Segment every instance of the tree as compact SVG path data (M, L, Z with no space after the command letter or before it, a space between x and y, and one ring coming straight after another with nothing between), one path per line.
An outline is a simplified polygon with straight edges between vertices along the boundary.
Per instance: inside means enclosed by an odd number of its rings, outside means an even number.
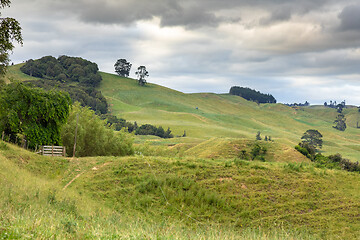
M16 142L16 134L23 134L25 139L30 143L30 148L35 148L36 144L41 145L57 145L61 143L60 134L61 126L65 123L69 113L69 105L72 103L68 93L57 91L48 91L38 88L32 88L24 85L24 83L16 82L7 85L3 88L0 94L0 132L4 131L5 134L9 136L11 141Z
M305 132L301 138L302 139L303 139L302 143L305 144L307 144L315 149L318 148L316 147L322 148L322 144L323 142L322 137L323 137L321 133L317 130L311 129Z
M115 70L115 72L119 75L123 77L128 77L130 72L130 70L132 66L132 64L125 59L118 59L116 63L114 64Z
M256 135L256 140L262 140L261 135L260 137L261 133L259 130Z
M345 131L346 127L347 127L345 122L346 120L345 116L343 116L345 115L341 113L339 114L338 115L336 119L335 118L334 124L337 124L334 126L332 126L336 129L341 131Z
M132 147L133 140L130 134L123 131L115 131L107 126L106 120L101 120L93 111L86 107L81 107L79 103L75 103L72 107L68 120L61 131L61 135L64 145L68 151L67 153L72 156L75 136L76 125L78 125L76 148L76 152L75 156L121 156L133 154L133 145Z
M145 77L148 77L149 76L148 71L147 71L145 66L141 66L137 68L139 69L134 73L138 76L139 85L144 86L146 82Z
M21 28L19 22L13 18L5 17L7 18L0 18L0 78L4 75L6 71L6 67L8 66L9 62L9 52L13 50L14 48L13 41L16 41L20 44L24 43L21 41L23 41L21 32ZM0 0L0 8L10 7L10 0Z

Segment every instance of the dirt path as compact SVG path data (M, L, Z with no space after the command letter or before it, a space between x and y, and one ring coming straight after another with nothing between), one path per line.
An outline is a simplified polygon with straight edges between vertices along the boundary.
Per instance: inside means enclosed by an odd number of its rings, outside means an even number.
M69 182L64 186L63 190L64 190L78 178L83 174L87 172L88 171L84 171L78 174ZM102 165L98 167L94 166L91 170L96 171L105 166L109 165L112 162L107 162Z

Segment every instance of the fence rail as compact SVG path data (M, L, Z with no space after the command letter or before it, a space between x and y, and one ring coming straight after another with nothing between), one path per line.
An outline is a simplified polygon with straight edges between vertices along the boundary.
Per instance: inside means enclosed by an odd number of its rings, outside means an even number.
M41 154L47 156L61 156L65 157L66 155L66 148L63 146L42 146L41 150Z

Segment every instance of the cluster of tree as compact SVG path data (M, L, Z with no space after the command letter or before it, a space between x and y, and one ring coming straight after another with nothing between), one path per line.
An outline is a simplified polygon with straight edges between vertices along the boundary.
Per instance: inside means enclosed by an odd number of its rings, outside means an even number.
M74 88L71 84L64 82L66 83L59 82L55 80L48 80L42 79L40 80L35 80L27 81L26 83L31 86L36 87L42 88L46 90L57 89L63 91L68 92L73 103L78 102L83 106L87 106L94 110L98 115L102 114L106 114L108 111L108 105L106 100L102 93L94 88L80 85Z
M338 102L330 100L329 104L326 102L324 102L324 106L326 107L333 108L337 108L341 107L339 108L344 108L346 107L346 103L345 100L343 101L339 104L336 103Z
M340 154L337 154L328 156L324 156L320 153L317 153L317 148L321 148L323 142L322 138L322 134L318 131L313 129L310 129L305 132L301 138L304 140L294 147L298 151L311 160L311 161L316 162L317 166L331 168L336 168L354 172L360 172L360 167L358 162L351 162L350 160L342 158Z
M82 106L88 106L98 114L106 114L108 110L108 104L101 92L94 88L98 86L102 79L101 75L99 73L97 64L81 58L75 57L61 56L57 59L51 56L46 56L36 60L29 60L20 68L22 72L34 77L43 78L40 80L30 81L28 82L34 86L49 90L52 89L56 89L68 92L73 102L79 101ZM79 83L75 88L73 84L74 82Z
M57 59L51 56L45 56L40 59L36 60L29 59L26 63L19 69L24 73L34 77L56 80L62 82L77 82L85 86L94 88L98 86L102 80L102 78L98 71L99 70L97 64L81 58L77 57L61 56Z
M345 170L351 172L356 172L360 173L360 167L359 162L353 162L348 159L343 158L340 154L337 154L328 156L324 156L320 153L315 156L315 157L313 161L315 162L317 167L324 167L332 169L340 169Z
M307 100L305 103L300 103L286 104L285 105L292 107L293 107L302 106L300 107L306 106L304 107L309 106L310 106L310 104Z
M324 167L332 169L341 169L352 172L360 172L360 167L359 162L352 162L349 160L344 158L339 154L331 155L329 156L325 156L320 153L316 153L316 150L311 144L302 142L303 143L299 143L299 145L295 146L295 149L308 158L313 162L315 162L317 167Z
M249 154L246 150L241 150L239 156L242 159L246 160L250 158L252 160L259 160L265 162L265 157L267 152L267 148L263 146L261 146L258 143L254 144Z
M123 77L127 77L129 76L132 65L132 64L125 59L118 59L116 63L114 64L115 70L115 72L119 75ZM144 86L146 84L146 80L145 78L149 76L148 71L147 71L145 66L139 66L136 72L134 73L136 74L138 78L138 82L140 86Z
M256 140L260 140L258 141L262 140L261 133L259 130L256 135ZM272 136L265 136L264 140L267 141L273 141L271 137Z
M133 139L130 134L124 131L115 131L111 128L107 126L106 121L102 120L90 109L86 107L81 107L79 103L75 103L70 112L69 117L61 132L61 136L63 143L67 150L67 155L73 156L74 152L75 138L76 140L75 155L80 157L85 156L119 156L130 155L134 153L133 144Z
M107 124L115 130L118 131L124 129L130 133L134 132L136 136L137 135L154 135L163 138L172 138L174 137L169 127L166 132L162 126L157 127L153 125L149 124L145 124L140 126L138 126L137 122L131 123L122 118L119 118L115 116L108 114L106 115L102 115L102 119L106 119ZM186 135L185 130L184 133L183 137L187 136Z
M247 100L256 102L261 103L275 103L277 102L275 98L270 94L265 94L261 93L258 91L248 88L241 87L237 86L232 86L229 92L229 94L239 96Z
M172 133L171 135L171 131L169 127L166 131L165 131L162 126L157 127L150 124L144 124L137 128L135 132L135 135L154 135L163 138L172 138L174 137Z
M38 88L32 88L23 84L24 83L15 82L2 87L0 94L0 132L3 132L8 141L16 143L19 137L23 138L27 142L28 148L34 148L38 145L57 145L61 143L60 133L61 127L66 121L69 114L71 101L68 93L59 91L48 91Z

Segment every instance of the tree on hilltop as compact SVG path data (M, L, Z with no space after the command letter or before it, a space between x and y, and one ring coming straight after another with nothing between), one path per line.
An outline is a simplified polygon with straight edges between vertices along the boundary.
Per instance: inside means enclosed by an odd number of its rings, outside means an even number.
M148 77L149 76L148 71L147 71L145 66L140 66L135 73L138 77L138 79L139 85L144 86L146 82L145 77Z
M118 59L116 63L114 64L115 70L115 72L119 75L123 77L128 77L132 66L132 64L125 59Z

